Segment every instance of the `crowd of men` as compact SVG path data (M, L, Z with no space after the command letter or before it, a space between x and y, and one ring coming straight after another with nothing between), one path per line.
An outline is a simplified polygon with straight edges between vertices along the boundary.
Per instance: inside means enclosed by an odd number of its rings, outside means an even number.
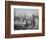
M26 30L30 29L28 30L33 29L38 29L39 22L39 18L37 14L37 16L33 15L30 17L23 15L25 16L14 16L14 30Z

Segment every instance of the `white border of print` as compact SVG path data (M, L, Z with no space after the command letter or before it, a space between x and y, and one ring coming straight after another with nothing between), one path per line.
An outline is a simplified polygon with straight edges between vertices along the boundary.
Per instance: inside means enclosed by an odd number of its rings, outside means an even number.
M42 33L42 7L38 6L23 6L15 5L11 5L11 34L21 34L32 33ZM39 9L39 29L37 30L14 30L14 8L20 8L31 9Z

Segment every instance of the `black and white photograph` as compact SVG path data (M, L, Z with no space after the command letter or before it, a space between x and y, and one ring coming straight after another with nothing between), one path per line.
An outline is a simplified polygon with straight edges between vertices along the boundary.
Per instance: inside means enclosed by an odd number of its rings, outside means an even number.
M30 30L39 29L39 9L31 9L19 8L14 8L14 30Z

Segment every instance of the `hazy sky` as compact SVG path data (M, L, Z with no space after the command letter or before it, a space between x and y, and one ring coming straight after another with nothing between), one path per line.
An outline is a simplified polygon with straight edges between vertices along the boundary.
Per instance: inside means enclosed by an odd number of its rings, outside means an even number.
M20 15L21 16L25 15L28 16L32 16L34 13L34 15L38 15L39 14L39 10L37 9L26 9L18 8L14 8L14 15L16 16Z

